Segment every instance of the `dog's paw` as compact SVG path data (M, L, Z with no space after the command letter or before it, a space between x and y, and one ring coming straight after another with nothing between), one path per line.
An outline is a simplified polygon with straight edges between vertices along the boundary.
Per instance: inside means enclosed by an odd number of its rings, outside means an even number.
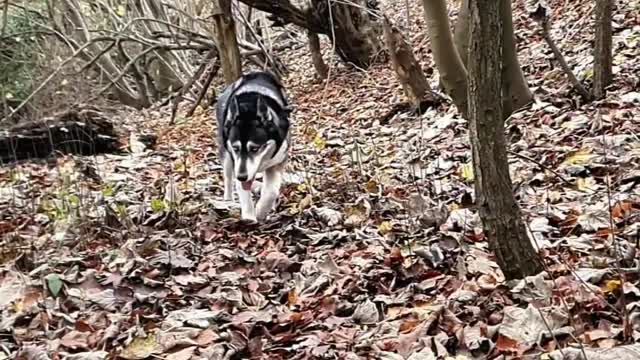
M258 219L256 215L252 214L248 215L246 214L242 214L241 216L241 220L247 222L258 222Z
M256 217L257 221L259 222L263 222L268 219L268 214L258 214Z

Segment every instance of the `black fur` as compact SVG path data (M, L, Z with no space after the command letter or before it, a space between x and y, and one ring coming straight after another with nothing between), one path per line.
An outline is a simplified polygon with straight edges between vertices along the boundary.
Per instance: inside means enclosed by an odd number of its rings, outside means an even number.
M247 152L246 143L250 140L258 144L263 144L272 138L276 143L276 154L288 136L290 108L281 84L275 76L266 72L254 72L244 76L237 82L226 88L220 97L216 106L216 113L218 125L218 134L219 146L222 157L227 145L227 140L234 142L239 140L242 144L241 154ZM270 89L281 96L280 100L255 92L237 93L242 87L252 83ZM277 115L277 119L268 120L266 107L271 108ZM231 119L226 122L227 114L231 114Z

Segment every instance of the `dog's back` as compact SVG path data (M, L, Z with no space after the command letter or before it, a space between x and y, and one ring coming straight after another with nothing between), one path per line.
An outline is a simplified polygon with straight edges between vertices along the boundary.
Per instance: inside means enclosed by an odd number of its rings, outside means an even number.
M279 80L272 74L268 72L255 72L244 75L226 88L220 96L216 105L216 115L219 129L224 123L230 99L234 96L239 96L240 94L253 93L257 93L263 96L270 98L280 104L283 108L288 106L288 100L285 95L283 87Z

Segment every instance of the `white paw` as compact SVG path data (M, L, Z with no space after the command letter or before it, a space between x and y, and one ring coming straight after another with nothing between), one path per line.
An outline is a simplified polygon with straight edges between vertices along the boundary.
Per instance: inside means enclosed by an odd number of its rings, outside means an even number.
M263 213L265 214L258 213L256 217L257 219L257 221L261 221L261 222L267 219L268 215L268 213Z
M254 216L248 216L242 215L241 218L242 221L253 222L258 222L257 218Z

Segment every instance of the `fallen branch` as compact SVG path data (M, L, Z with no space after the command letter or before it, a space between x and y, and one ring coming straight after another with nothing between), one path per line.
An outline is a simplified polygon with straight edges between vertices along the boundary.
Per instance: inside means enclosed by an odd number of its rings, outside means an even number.
M537 6L529 11L532 18L541 25L543 37L551 49L560 66L567 76L574 87L585 101L591 101L591 94L588 92L577 78L566 61L559 48L558 48L550 34L549 9L541 3L537 3Z
M212 66L212 68L208 75L204 85L201 89L196 100L192 106L188 111L186 115L188 117L192 116L199 105L210 86L215 76L219 70L221 66L220 61L216 61Z
M67 111L39 121L27 122L11 128L0 135L0 163L6 163L20 160L46 157L56 152L87 155L117 152L120 148L119 137L114 128L113 124L99 111L93 108L80 108Z
M560 179L562 181L568 185L574 188L574 184L572 183L556 171L536 160L532 158L510 150L506 151L510 154L521 158L539 166L542 169L550 172Z
M217 54L216 48L213 48L207 53L199 67L196 72L188 82L181 89L175 98L172 107L171 117L170 121L170 125L174 124L179 104L183 99L185 94L189 91L194 84L201 77L210 61L214 59Z

